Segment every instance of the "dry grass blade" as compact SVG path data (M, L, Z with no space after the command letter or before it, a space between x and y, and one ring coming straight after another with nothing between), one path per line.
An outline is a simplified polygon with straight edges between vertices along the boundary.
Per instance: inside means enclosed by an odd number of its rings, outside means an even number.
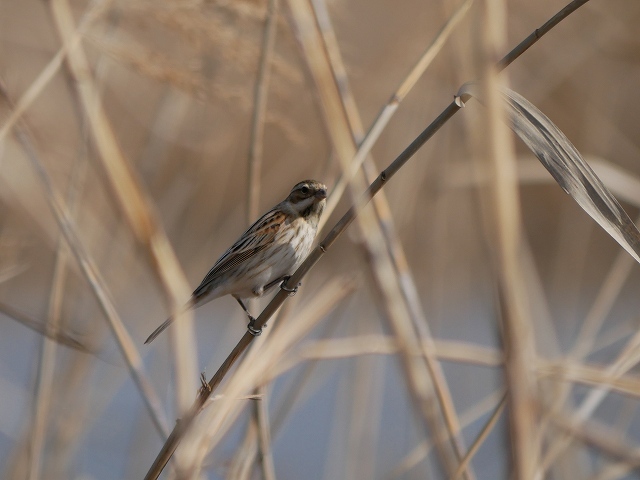
M309 387L313 377L313 373L318 371L319 366L318 362L311 361L305 363L298 373L289 381L289 386L287 393L283 398L277 407L272 421L274 437L278 433L285 423L287 416L302 400L305 395L309 395ZM338 324L337 317L333 317L326 322L320 337L328 337L337 328Z
M640 469L632 455L607 453L580 431L596 436L604 423L602 442L635 450L640 446L639 307L640 265L565 193L528 147L516 140L519 205L500 202L521 211L523 228L519 254L521 279L504 287L505 269L497 264L496 217L488 218L494 172L480 147L487 137L485 110L473 104L435 136L431 126L388 170L377 176L445 106L444 122L459 110L463 98L448 107L457 88L490 63L503 69L514 57L501 48L482 58L483 8L493 0L463 0L409 3L309 0L329 74L321 81L337 85L336 104L344 119L328 118L296 35L287 2L281 3L271 61L263 60L269 0L235 2L68 0L73 16L71 43L61 42L48 2L5 2L0 11L0 70L17 109L0 102L0 156L0 299L35 320L35 333L0 313L0 478L143 478L163 443L83 269L70 253L57 337L84 344L93 354L56 346L54 363L47 362L52 348L39 355L46 329L48 295L53 289L58 242L65 242L38 177L13 130L25 129L80 242L107 286L109 299L132 336L171 428L185 415L176 408L176 381L206 372L208 381L246 331L244 317L232 297L221 298L197 310L198 369L175 371L173 334L151 347L141 346L143 332L169 315L167 296L149 251L131 227L106 172L79 91L85 88L67 68L67 52L87 54L90 81L123 155L140 182L190 281L195 281L256 215L282 198L293 182L318 177L333 190L340 177L346 194L324 220L320 245L299 273L303 286L293 299L275 289L248 309L269 324L257 341L244 339L212 382L214 389L189 427L179 425L160 461L172 456L159 478L222 478L250 480L273 476L311 480L452 478L468 465L477 479L516 480L524 448L511 432L512 406L495 413L501 398L518 389L512 351L523 356L504 333L507 290L525 285L536 356L527 366L534 378L535 398L529 406L533 412L534 479L635 479ZM516 2L498 0L506 5L509 39L537 39L576 6L585 5L508 68L514 86L559 126L640 230L634 211L640 204L640 141L634 130L640 110L638 34L640 2ZM299 312L335 275L358 272L358 290L278 357L268 351L283 331L308 318L285 316L285 310ZM407 95L391 96L435 37L445 44ZM441 367L459 426L447 429L431 372ZM76 172L76 159L87 160L86 187L76 216L65 196ZM390 322L408 318L415 341L401 341ZM380 232L383 242L351 224L364 208L375 214L361 223ZM245 356L262 370L256 387L245 374ZM328 129L348 128L344 143L338 153ZM259 88L269 93L263 113L254 115ZM244 382L242 395L229 396L230 382ZM420 393L407 380L411 368L422 383ZM458 430L463 443L458 456L450 432ZM260 63L269 65L270 81L259 80ZM382 131L373 148L356 169L357 159ZM342 164L345 157L357 180L351 183ZM571 414L569 429L554 420ZM262 462L261 452L272 452L274 462ZM94 8L103 11L85 26ZM253 349L268 355L247 357ZM418 366L406 367L408 354Z
M42 464L47 424L53 388L53 376L55 365L56 344L47 336L43 336L37 380L34 396L37 399L34 406L33 421L31 432L29 476L29 480L36 480L42 477ZM60 242L55 266L53 283L50 297L48 317L45 326L46 332L53 336L60 325L60 312L64 289L64 282L66 274L66 255L64 242Z
M522 96L509 89L503 89L502 93L509 116L511 128L534 153L564 191L568 194L637 261L640 262L640 231L622 208L618 202L568 139L548 117ZM471 85L465 85L458 94L463 96L471 93L476 89Z
M190 296L191 291L175 254L136 175L120 149L116 137L101 103L100 94L94 82L89 61L80 44L68 50L67 59L69 69L76 83L77 95L86 112L93 137L107 177L120 207L137 239L146 246L154 268L161 281L167 295L172 315L179 319L179 328L175 328L174 342L177 391L176 397L179 411L186 409L196 388L195 378L191 372L197 371L195 357L196 348L190 319L192 314L181 307ZM69 45L74 39L75 29L73 16L68 0L53 0L51 4L51 10L59 34L64 44Z
M575 359L581 358L589 353L595 344L597 334L606 320L607 316L611 311L624 286L632 272L632 268L635 264L632 259L621 251L620 251L613 262L587 314L574 346L570 354L570 358ZM635 345L637 341L634 335L628 343L628 345ZM636 221L640 221L640 217L636 217Z
M577 150L555 124L530 102L520 95L510 90L504 90L503 95L509 112L512 128L534 153L564 191L568 194L637 261L640 262L640 232L612 194L608 190Z
M612 462L605 466L600 473L592 476L588 480L619 480L624 478L628 478L625 476L630 473L630 471L634 470L634 467L629 465L629 463L622 461Z
M295 407L301 399L303 391L313 377L312 372L318 362L307 362L302 369L298 372L287 382L288 386L284 388L285 393L276 408L271 423L271 435L274 439L285 422L287 416ZM237 449L228 474L228 478L236 479L247 478L249 466L253 464L253 460L258 452L259 442L256 422L249 422L241 448ZM269 378L264 380L266 384L289 369L286 360L281 362L279 371L270 371ZM325 332L321 336L327 336L327 331L333 331L337 322L329 320L324 328ZM278 311L278 318L285 318L284 312L285 308ZM295 365L291 361L289 365ZM292 303L287 303L286 307ZM279 325L281 320L277 320Z
M300 352L300 361L314 359L337 359L363 355L367 355L394 354L398 352L397 341L393 337L378 335L360 335L358 336L335 339L318 340L310 342Z

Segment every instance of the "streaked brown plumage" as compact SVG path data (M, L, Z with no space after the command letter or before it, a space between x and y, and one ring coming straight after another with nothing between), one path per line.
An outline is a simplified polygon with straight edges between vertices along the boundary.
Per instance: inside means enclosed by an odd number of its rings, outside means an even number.
M325 207L327 193L326 186L314 180L305 180L295 185L286 199L278 204L261 217L220 257L195 290L185 308L198 307L216 298L229 294L236 298L247 314L251 318L241 299L261 296L265 291L278 284L295 271L309 253L316 235L319 219ZM170 317L148 337L145 343L149 343L171 324L174 318Z

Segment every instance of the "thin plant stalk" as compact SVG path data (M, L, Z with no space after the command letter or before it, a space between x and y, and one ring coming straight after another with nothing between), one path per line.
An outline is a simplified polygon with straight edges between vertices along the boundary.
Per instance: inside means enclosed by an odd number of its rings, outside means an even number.
M482 72L487 111L487 163L491 171L491 181L489 186L491 221L488 230L496 232L492 240L496 245L494 263L498 279L498 300L501 312L505 352L505 369L509 400L512 454L514 459L515 478L522 480L532 479L538 459L539 449L535 407L537 403L535 377L533 367L536 354L526 286L524 282L524 266L520 256L522 229L513 137L506 123L498 86L506 86L506 78L498 76L500 71L493 60L506 43L506 6L504 0L484 0L484 7L482 40L484 67Z
M473 458L486 439L492 431L500 417L506 405L507 395L505 394L489 419L475 440L471 445L466 455L462 460L454 477L454 480L456 480L460 478L465 470L468 463L470 463Z

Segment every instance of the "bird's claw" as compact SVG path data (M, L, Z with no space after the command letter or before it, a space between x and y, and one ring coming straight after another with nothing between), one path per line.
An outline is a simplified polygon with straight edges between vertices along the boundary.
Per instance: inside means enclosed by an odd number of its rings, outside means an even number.
M200 392L209 392L209 394L212 390L211 387L207 381L204 372L200 372L200 381L201 383Z
M298 285L292 288L289 288L286 284L290 278L290 276L286 276L280 285L281 289L288 293L288 296L293 296L297 293L298 289L301 285L301 282L297 284Z
M266 327L266 324L262 327L258 329L255 328L255 324L256 320L254 317L250 316L250 320L247 327L249 333L255 337L261 335L262 331L262 328Z

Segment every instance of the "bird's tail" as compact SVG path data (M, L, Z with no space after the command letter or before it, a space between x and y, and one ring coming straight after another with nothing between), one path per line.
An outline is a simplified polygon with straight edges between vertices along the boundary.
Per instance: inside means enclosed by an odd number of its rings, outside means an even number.
M171 316L165 320L160 326L153 331L145 341L144 344L148 344L151 342L161 333L168 327L169 327L176 317ZM188 301L181 309L180 313L184 312L193 306L192 300Z

